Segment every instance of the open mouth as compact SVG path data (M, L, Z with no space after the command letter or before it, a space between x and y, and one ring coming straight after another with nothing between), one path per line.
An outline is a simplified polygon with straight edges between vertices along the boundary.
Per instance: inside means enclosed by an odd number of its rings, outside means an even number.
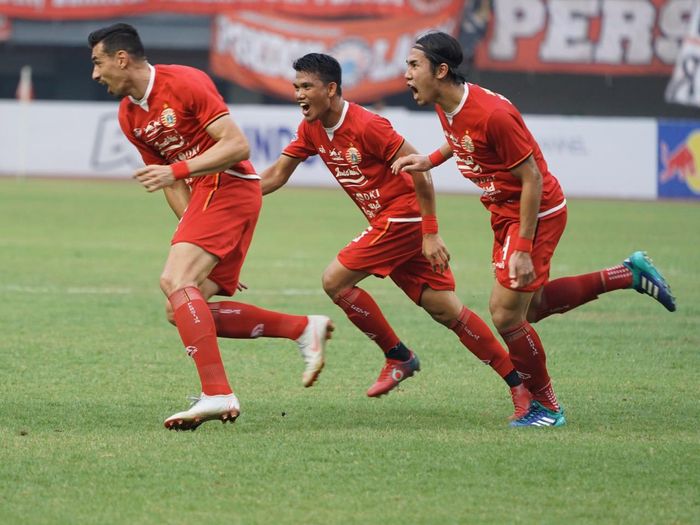
M310 110L310 106L308 103L304 102L300 102L299 105L302 111L302 113L305 117L306 116L309 114Z

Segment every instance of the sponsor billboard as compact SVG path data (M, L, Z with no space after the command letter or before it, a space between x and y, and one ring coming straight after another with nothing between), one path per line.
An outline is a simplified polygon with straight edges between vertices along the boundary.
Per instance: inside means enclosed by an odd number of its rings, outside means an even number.
M664 198L689 198L700 199L700 121L660 121L658 127L658 196Z

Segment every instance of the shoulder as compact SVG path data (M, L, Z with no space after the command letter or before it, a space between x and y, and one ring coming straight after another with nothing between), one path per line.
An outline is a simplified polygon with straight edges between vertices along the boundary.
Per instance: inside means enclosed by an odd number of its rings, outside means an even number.
M171 85L176 85L189 84L200 85L201 82L212 82L212 81L208 74L201 70L193 67L182 65L173 64L171 65L158 65L154 66L156 70L156 74L159 75Z

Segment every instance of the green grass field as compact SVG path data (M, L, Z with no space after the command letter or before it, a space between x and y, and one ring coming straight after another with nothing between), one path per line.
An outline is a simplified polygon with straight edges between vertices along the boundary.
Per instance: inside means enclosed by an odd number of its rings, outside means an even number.
M575 311L543 321L536 326L547 349L550 370L569 422L561 429L511 429L506 426L511 407L506 385L461 346L453 333L434 323L387 280L370 279L364 282L404 341L419 353L424 371L379 401L363 395L383 364L381 354L320 291L320 274L339 249L366 226L360 214L341 191L285 189L267 198L242 278L249 287L237 300L295 313L331 314L337 327L324 372L313 389L300 387L302 365L294 343L284 340L220 341L224 360L244 411L234 426L208 422L193 433L166 432L162 419L187 406L185 395L198 393L197 373L182 348L176 330L165 321L158 279L175 222L161 195L148 195L131 182L0 180L0 524L68 523L328 524L629 523L700 524L700 368L698 322L700 315L700 208L699 204L570 200L568 228L554 260L552 277L588 272L619 262L633 250L646 248L674 287L680 309L671 315L651 299L628 290L612 293ZM451 249L460 298L486 319L490 279L488 215L474 196L443 195L438 199L442 235Z

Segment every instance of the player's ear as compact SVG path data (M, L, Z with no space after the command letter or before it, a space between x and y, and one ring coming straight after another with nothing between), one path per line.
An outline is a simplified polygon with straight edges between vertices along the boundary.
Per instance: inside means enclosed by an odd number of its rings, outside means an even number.
M127 51L123 50L120 50L116 52L115 56L117 63L121 69L125 68L129 61L130 57Z
M445 78L449 72L449 67L446 63L442 63L437 66L435 73L436 78L441 80Z
M334 97L337 93L337 83L333 82L329 82L327 86L328 88L328 93L330 98Z

